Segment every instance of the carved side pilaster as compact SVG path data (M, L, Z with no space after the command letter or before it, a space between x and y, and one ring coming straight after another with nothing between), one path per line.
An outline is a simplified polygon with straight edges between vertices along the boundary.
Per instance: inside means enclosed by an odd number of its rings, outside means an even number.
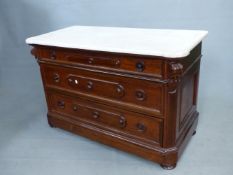
M34 46L31 50L31 54L36 58L34 59L38 59L38 53L39 55L38 50L38 48L37 50Z
M176 93L177 89L177 84L181 81L181 77L183 72L183 65L180 63L171 62L170 64L169 62L169 82L168 89L169 87L168 93L172 94Z
M166 132L165 131L164 147L166 148L170 148L175 146L176 140L176 120L178 113L179 95L179 84L180 84L183 71L183 66L181 63L171 62L170 62L168 66L168 75L167 94L167 106L168 110L166 116L165 128Z

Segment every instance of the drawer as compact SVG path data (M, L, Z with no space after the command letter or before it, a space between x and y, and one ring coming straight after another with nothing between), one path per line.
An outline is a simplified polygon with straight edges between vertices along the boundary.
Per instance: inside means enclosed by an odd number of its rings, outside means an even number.
M39 58L43 59L47 59L51 61L58 62L74 64L88 66L95 68L99 68L120 71L125 71L138 74L143 74L143 75L147 74L153 76L162 77L163 65L162 60L156 59L150 57L146 58L141 56L136 56L119 54L100 52L90 51L76 50L72 49L58 48L38 47L36 53Z
M118 109L95 103L90 102L90 101L75 97L64 95L57 93L48 92L49 106L49 111L59 113L75 120L78 120L98 126L114 132L118 132L122 134L127 133L125 134L131 137L137 137L145 140L149 140L158 143L162 143L162 126L163 120L139 114Z
M62 88L62 90L67 90L84 95L89 96L98 100L108 100L110 99L112 103L116 102L120 102L119 106L120 105L130 104L132 108L133 107L140 108L153 111L156 115L160 115L163 111L163 106L164 84L160 83L137 79L101 73L93 72L76 68L70 68L52 65L41 64L41 69L45 85L46 86Z

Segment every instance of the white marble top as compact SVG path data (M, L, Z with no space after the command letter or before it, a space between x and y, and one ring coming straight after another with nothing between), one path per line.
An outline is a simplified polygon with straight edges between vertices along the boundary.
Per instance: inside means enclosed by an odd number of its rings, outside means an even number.
M160 29L153 29L131 28L109 27L80 26L73 26L66 28L62 29L52 32L33 37L26 39L26 44L33 44L51 46L82 49L103 51L123 53L128 53L144 55L148 55L168 57L174 58L187 56L194 47L201 42L203 38L207 35L208 31L194 30L182 30Z

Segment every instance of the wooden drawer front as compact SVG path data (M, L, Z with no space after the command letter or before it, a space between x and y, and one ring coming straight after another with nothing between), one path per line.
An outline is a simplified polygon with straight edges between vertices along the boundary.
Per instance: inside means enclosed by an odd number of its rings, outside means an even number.
M153 76L160 77L162 77L162 61L157 59L158 60L151 58L144 58L141 56L128 56L118 55L111 53L99 53L92 51L79 51L64 49L37 48L38 57L44 59L42 58L48 59L51 61L59 62L63 62L90 66L93 67L103 68L107 69L110 68L111 70L114 69L122 70L140 74L149 74Z
M82 100L78 98L71 97L66 95L62 95L57 93L48 93L49 105L49 111L60 113L74 119L80 120L91 123L95 125L101 126L111 130L116 130L116 132L122 132L127 133L131 135L154 141L161 144L162 120L163 119L159 119L140 115L135 113L124 111L120 111L113 108L108 107L104 105L96 104L86 100Z
M41 65L42 72L44 72L44 78L46 86L50 85L59 87L74 91L74 92L92 95L97 98L97 97L101 97L113 100L115 100L136 105L140 107L142 106L150 109L158 113L155 114L161 114L163 105L163 84L148 81L111 75L94 72L85 71L85 70L67 68L63 67L49 65Z

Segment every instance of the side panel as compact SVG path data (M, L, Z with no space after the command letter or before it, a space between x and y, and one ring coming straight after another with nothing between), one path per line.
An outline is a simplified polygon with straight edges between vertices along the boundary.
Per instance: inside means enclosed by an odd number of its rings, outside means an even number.
M181 134L190 122L191 118L196 111L197 96L199 76L200 58L192 67L184 76L182 79L180 87L179 105L177 122L176 133L176 139L179 139L180 134Z
M192 116L196 116L196 108L197 94L198 84L199 70L201 54L201 43L192 50L188 56L182 59L172 60L166 61L165 75L167 75L168 82L166 87L165 94L165 107L164 130L164 136L163 141L164 139L163 146L165 148L170 148L177 147L178 140L180 135L185 133L181 132L187 132L186 128L191 124L192 124L191 120ZM179 142L182 143L182 141Z

